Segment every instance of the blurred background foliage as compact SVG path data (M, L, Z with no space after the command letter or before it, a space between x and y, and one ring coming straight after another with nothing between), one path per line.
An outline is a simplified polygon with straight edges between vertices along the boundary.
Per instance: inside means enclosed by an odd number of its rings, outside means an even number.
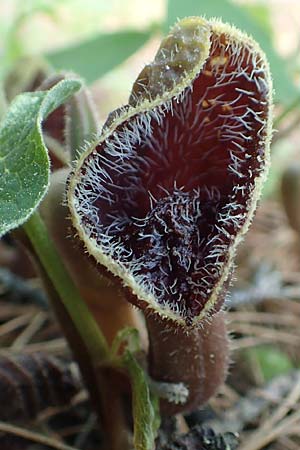
M274 43L280 34L280 30L274 28L273 9L279 2L270 2L219 0L154 0L148 3L131 0L113 0L109 2L105 0L54 0L2 0L0 7L0 53L1 57L0 76L2 80L8 75L16 63L25 57L42 57L45 63L56 69L68 69L79 73L89 83L94 82L117 67L138 50L157 38L168 30L177 19L189 15L204 15L208 18L218 16L254 36L266 53L270 62L274 80L275 98L278 103L289 104L299 93L297 86L297 70L299 66L299 60L289 48L282 57L275 48ZM284 9L291 2L281 2Z

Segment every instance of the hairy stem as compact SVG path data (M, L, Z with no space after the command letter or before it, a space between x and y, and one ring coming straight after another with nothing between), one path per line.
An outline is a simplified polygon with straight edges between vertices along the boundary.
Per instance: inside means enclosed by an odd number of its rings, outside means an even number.
M86 385L90 394L91 401L97 413L101 426L105 432L105 445L108 450L126 450L128 446L128 440L126 434L126 424L121 397L120 376L112 374L109 378L108 384L107 375L100 364L109 359L109 350L105 339L92 315L82 299L61 260L51 240L47 234L47 229L39 214L35 213L25 225L26 232L31 242L34 252L37 256L41 275L55 311L68 341L80 367Z
M146 320L149 333L150 348L149 353L149 373L152 378L160 382L175 383L183 383L190 390L187 400L183 405L178 405L162 400L162 412L169 414L192 410L194 408L207 402L209 398L213 395L224 380L227 373L228 361L228 340L224 312L219 312L203 323L202 327L188 332L181 327L177 327L171 322L154 315L148 316Z
M101 426L105 431L105 447L110 450L125 450L130 443L128 437L128 427L124 415L122 397L125 391L129 391L127 377L113 370L102 368L106 361L109 365L108 347L106 341L110 344L119 330L126 325L136 326L137 313L123 298L114 286L98 274L83 253L81 248L70 237L70 224L67 218L68 210L62 203L63 192L68 171L64 170L56 173L52 179L50 190L41 208L42 220L40 215L30 228L31 234L26 230L29 237L34 236L32 241L33 251L37 256L40 267L40 271L53 306L67 339L79 365L94 407L100 420ZM101 353L97 350L97 340L100 333L101 340L98 344L105 343ZM41 230L46 229L43 218L49 230L49 235ZM61 257L64 262L64 278L61 263ZM39 237L43 242L39 243Z
M60 297L67 311L86 345L91 357L95 361L102 361L108 358L109 353L107 343L98 326L89 311L68 273L55 247L48 234L48 230L38 212L35 212L26 223L24 227L34 249Z
M97 415L100 426L105 432L104 440L106 450L126 450L128 445L128 440L126 434L126 421L124 416L121 393L122 376L118 373L114 373L107 374L107 369L103 369L95 363L89 353L86 342L84 341L72 319L47 273L29 242L24 242L24 237L21 240L29 251L40 275L54 311L61 325L64 334L79 366L86 387L89 393L92 405Z

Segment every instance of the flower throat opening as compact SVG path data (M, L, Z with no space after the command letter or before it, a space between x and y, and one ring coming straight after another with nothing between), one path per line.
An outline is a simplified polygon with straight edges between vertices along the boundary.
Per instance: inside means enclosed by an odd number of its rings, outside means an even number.
M212 34L210 55L194 82L176 97L159 106L137 114L122 122L85 160L81 168L80 183L74 188L81 224L88 236L95 240L97 247L127 274L122 281L126 287L134 280L136 295L166 311L170 311L190 323L201 313L223 275L229 258L229 251L251 214L256 182L264 170L264 158L268 112L268 88L265 64L260 55L242 42L232 40L225 34Z

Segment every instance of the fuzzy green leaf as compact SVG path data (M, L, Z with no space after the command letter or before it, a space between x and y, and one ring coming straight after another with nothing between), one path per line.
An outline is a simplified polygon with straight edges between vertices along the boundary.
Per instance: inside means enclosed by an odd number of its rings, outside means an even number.
M0 236L21 225L27 220L37 207L47 191L49 183L50 165L47 150L43 141L41 125L42 121L54 110L81 88L81 82L77 80L63 80L48 91L25 93L18 96L11 105L0 126Z
M275 93L275 101L287 104L291 102L297 93L297 89L293 83L292 78L288 76L286 69L286 64L276 52L271 41L269 29L265 28L260 21L254 19L253 15L244 9L242 5L237 5L229 0L184 0L168 0L168 8L166 26L167 31L178 18L182 18L188 16L204 16L208 19L215 17L219 18L224 22L228 22L234 25L253 36L254 39L258 41L261 47L266 54L269 61L274 83Z
M124 364L128 370L131 381L132 391L134 426L134 444L135 450L153 450L155 447L154 443L160 422L158 410L158 397L151 395L146 374L130 351L126 350L123 358Z
M63 69L73 71L83 76L88 84L93 82L117 66L133 54L148 41L152 34L152 30L140 31L132 31L128 30L114 33L100 34L86 41L61 49L49 53L46 57L50 64L57 70Z

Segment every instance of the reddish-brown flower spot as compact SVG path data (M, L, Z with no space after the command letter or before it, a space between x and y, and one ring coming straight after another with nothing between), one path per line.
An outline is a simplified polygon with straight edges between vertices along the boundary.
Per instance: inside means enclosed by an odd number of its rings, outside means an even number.
M78 226L93 243L94 256L115 275L121 278L124 285L130 289L140 302L145 302L168 317L190 324L216 307L222 287L228 278L236 245L242 233L246 231L258 197L258 187L264 173L270 130L270 89L268 68L265 60L252 41L229 27L224 29L211 23L209 56L194 80L179 93L155 106L150 102L143 106L143 88L149 95L149 80L143 86L144 73L136 95L141 97L140 102L132 95L138 107L113 126L93 151L84 158L76 176L73 193ZM170 68L165 64L166 75Z

